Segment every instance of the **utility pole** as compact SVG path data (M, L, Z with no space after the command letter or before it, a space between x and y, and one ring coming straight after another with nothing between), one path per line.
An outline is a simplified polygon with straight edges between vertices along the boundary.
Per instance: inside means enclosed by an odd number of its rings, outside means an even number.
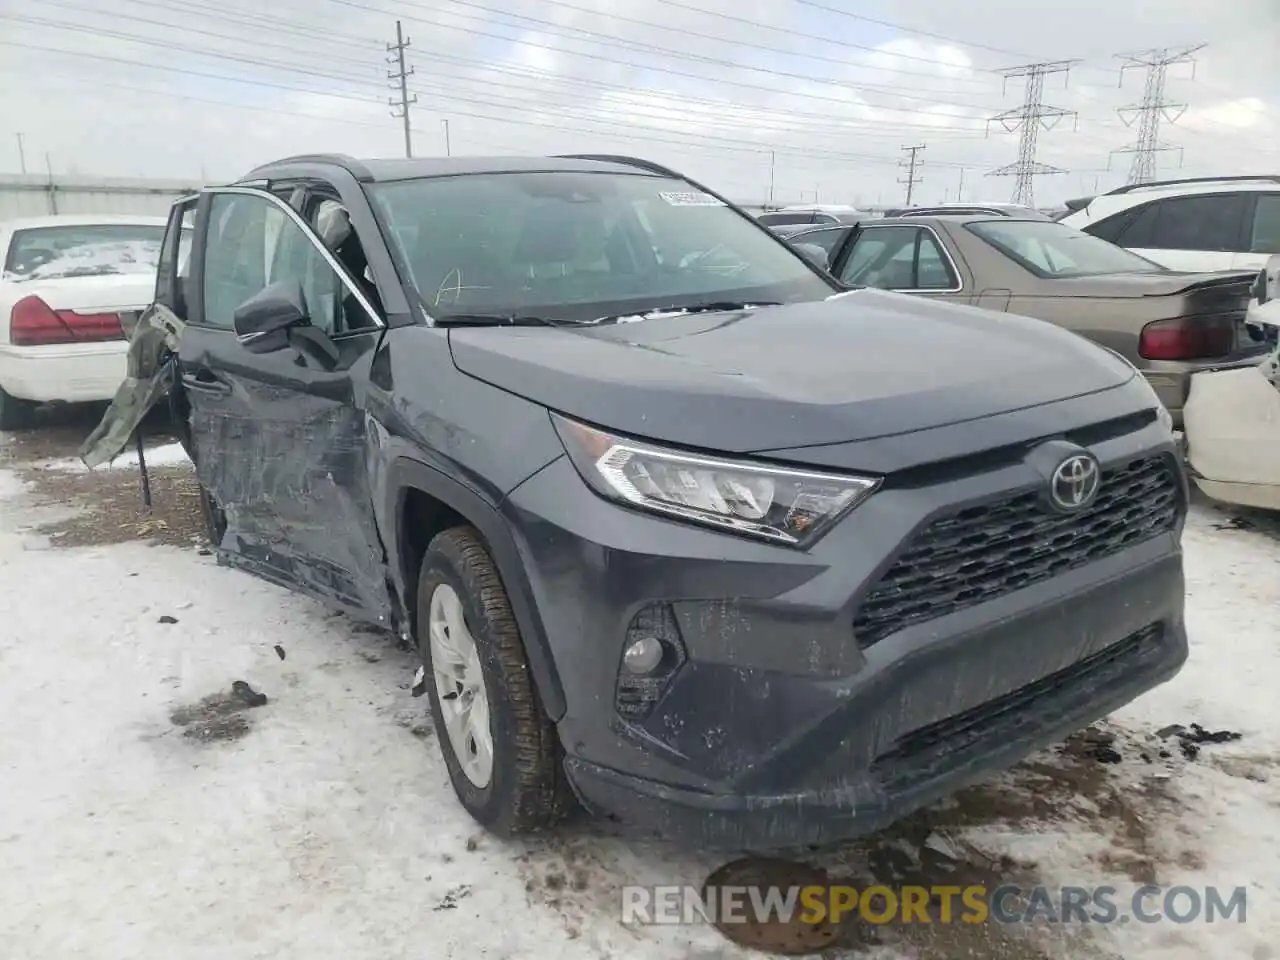
M417 102L417 95L409 96L407 85L408 77L415 73L412 66L406 68L405 57L405 50L411 45L411 41L403 35L401 20L396 20L396 44L387 44L387 49L390 54L387 61L397 68L388 73L388 78L394 85L399 84L399 100L392 98L388 100L392 110L392 115L403 120L405 154L407 158L412 158L411 130L409 106Z
M442 120L444 141L446 157L451 157L451 150L449 128L449 121L447 118Z
M772 150L769 153L770 157L769 178L769 188L768 201L771 207L774 203L775 187L775 178L776 152Z
M1023 65L1000 71L1005 79L1006 87L1009 79L1026 78L1024 101L1021 106L990 118L987 129L989 134L991 123L1000 123L1008 133L1020 132L1019 157L1016 162L990 171L987 176L1012 176L1016 178L1012 201L1016 203L1034 207L1033 177L1041 175L1060 174L1068 171L1035 161L1040 130L1050 131L1064 116L1076 117L1076 112L1044 104L1043 97L1045 76L1058 73L1067 74L1071 66L1078 61L1055 61Z
M898 182L906 185L906 196L905 203L907 207L911 207L916 184L923 182L916 174L919 152L925 149L925 145L914 146L901 148L903 152L909 153L909 160L899 160L899 167L906 167L908 171L906 180L899 178Z
M959 182L957 192L957 202L963 202L963 192L966 168L962 167L959 173Z
M20 172L26 175L27 171L25 160L25 155L23 135L21 132L15 134L17 141L18 152L20 163Z
M1118 108L1117 113L1128 128L1138 128L1137 141L1112 153L1129 153L1133 154L1128 180L1129 185L1151 182L1157 176L1157 153L1178 150L1180 162L1182 147L1160 141L1159 130L1162 119L1174 125L1187 109L1187 104L1170 102L1164 99L1164 92L1169 66L1191 63L1193 79L1195 61L1192 55L1205 45L1200 44L1188 47L1155 49L1136 54L1120 55L1125 64L1121 67L1121 87L1126 69L1141 67L1146 70L1144 96L1140 104Z

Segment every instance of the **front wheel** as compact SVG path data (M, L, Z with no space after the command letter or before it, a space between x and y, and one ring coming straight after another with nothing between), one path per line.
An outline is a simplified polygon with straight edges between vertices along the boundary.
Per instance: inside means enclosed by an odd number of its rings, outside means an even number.
M461 526L436 535L427 549L418 579L416 632L425 667L430 705L438 740L454 790L462 806L479 824L498 835L511 836L543 830L558 822L571 807L556 730L538 702L519 629L494 563L476 530Z

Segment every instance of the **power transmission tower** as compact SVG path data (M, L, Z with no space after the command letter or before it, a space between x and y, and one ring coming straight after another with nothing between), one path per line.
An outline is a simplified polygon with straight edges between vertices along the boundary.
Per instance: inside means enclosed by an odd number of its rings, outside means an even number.
M899 167L906 167L908 171L906 180L899 178L898 182L906 185L906 194L905 203L907 207L911 207L915 186L923 180L915 174L918 164L918 153L926 148L924 144L919 146L903 147L903 151L909 153L909 160L899 160Z
M1063 174L1066 170L1037 162L1036 155L1040 130L1051 130L1065 116L1077 117L1076 112L1043 103L1044 82L1047 76L1058 73L1068 73L1071 66L1079 61L1070 60L1036 63L1013 67L1002 71L1006 85L1009 79L1026 78L1024 101L1020 107L997 115L988 121L988 134L992 123L1000 123L1007 132L1020 132L1019 157L1016 162L990 171L987 176L1012 176L1016 178L1012 202L1029 206L1034 206L1033 178L1040 175Z
M1155 49L1136 54L1120 55L1125 64L1121 67L1121 86L1127 69L1142 67L1146 70L1144 94L1141 104L1120 107L1117 112L1123 122L1130 128L1138 126L1137 141L1112 153L1129 153L1133 154L1128 180L1129 184L1147 183L1155 179L1157 170L1157 153L1178 150L1181 159L1181 147L1160 141L1159 134L1161 121L1166 120L1172 125L1179 120L1187 108L1186 103L1176 103L1164 100L1164 92L1169 66L1191 63L1193 79L1195 61L1192 54L1203 48L1204 44L1186 47Z
M390 97L389 102L392 109L392 115L403 120L405 154L407 158L412 158L411 129L409 107L417 102L417 96L408 94L407 82L409 77L414 74L414 68L410 66L406 68L405 51L411 44L411 40L403 35L401 22L396 20L396 43L386 45L390 55L387 60L397 68L388 73L388 79L399 86L399 100Z

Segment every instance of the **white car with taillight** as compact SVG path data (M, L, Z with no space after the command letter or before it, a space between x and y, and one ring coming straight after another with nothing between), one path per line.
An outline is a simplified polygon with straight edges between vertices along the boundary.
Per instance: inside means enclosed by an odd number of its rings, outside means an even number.
M49 402L110 401L126 373L127 333L139 313L153 300L156 271L166 224L165 218L115 215L86 215L33 218L0 223L0 429L13 429L26 425L36 404Z

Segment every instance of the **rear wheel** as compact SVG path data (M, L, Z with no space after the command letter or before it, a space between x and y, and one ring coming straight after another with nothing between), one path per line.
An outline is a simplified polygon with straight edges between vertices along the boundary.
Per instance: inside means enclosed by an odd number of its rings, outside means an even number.
M36 404L31 401L13 397L0 388L0 430L11 431L27 428L32 425Z
M479 535L467 526L437 534L426 551L418 582L416 632L425 667L430 706L440 746L457 799L476 821L494 833L506 836L535 832L556 824L572 806L555 728L537 700L520 633L499 575Z

